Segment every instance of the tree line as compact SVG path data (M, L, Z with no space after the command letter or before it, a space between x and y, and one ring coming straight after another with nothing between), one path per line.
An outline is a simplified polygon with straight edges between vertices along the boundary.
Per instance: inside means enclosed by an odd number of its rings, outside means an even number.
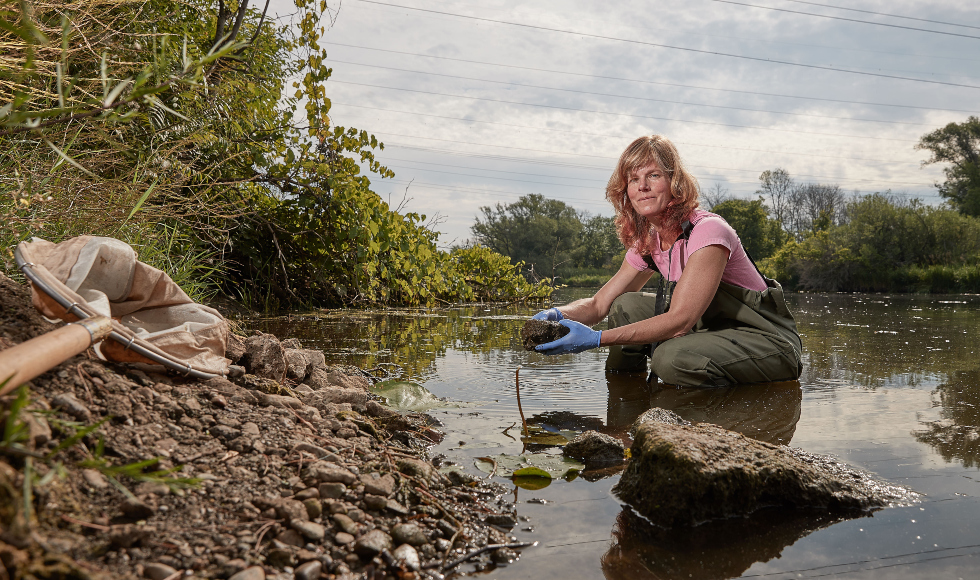
M886 191L868 195L848 194L837 184L797 182L784 168L763 171L755 199L735 199L721 185L702 193L702 207L722 216L736 229L744 246L763 271L791 289L823 291L881 291L980 292L980 119L972 115L964 123L951 123L922 137L917 147L932 154L925 163L944 163L945 182L935 184L946 203L936 207ZM525 264L524 274L530 277L545 273L564 283L595 285L605 282L625 256L611 218L579 213L565 203L534 194L510 204L484 208L471 229L476 242Z
M506 257L482 246L441 251L424 215L395 211L372 188L372 181L395 176L374 155L384 147L372 134L332 123L326 85L331 73L321 41L334 16L326 2L296 0L295 28L267 17L268 2L195 0L123 2L107 0L77 3L41 0L12 4L0 14L0 164L0 269L16 277L11 251L18 242L35 235L57 242L83 233L114 237L134 245L143 260L166 271L197 299L217 291L259 309L336 304L428 304L476 300L518 300L548 297L552 288L545 282L529 282Z

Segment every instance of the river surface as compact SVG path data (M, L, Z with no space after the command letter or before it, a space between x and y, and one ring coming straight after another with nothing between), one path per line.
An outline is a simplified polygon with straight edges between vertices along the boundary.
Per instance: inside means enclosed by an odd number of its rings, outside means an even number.
M521 401L528 421L555 430L592 428L621 437L634 418L651 406L671 409L688 420L714 423L756 438L829 455L924 494L919 505L884 509L864 518L842 520L819 515L772 514L665 532L637 520L610 491L619 475L559 480L540 490L517 489L509 496L522 520L512 535L539 545L524 550L519 562L487 572L487 578L575 579L580 578L765 578L980 578L980 296L790 294L787 298L803 336L805 369L799 382L709 389L681 389L647 384L644 375L607 375L603 368L605 349L551 358L522 350L518 335L524 320L538 309L525 306L482 306L406 311L337 311L249 321L249 325L286 337L299 337L307 347L322 349L331 363L402 372L400 377L422 385L437 396L468 405L432 410L448 436L431 450L476 475L475 457L522 452L514 370L521 365ZM555 297L558 305L587 294L583 289L566 289Z

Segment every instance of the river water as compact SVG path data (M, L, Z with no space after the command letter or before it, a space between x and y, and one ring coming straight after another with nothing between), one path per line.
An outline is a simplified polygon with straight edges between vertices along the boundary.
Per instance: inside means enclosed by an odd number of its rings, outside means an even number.
M980 571L980 296L789 294L788 299L804 340L805 371L799 382L716 389L684 389L648 385L643 375L606 375L603 369L605 349L550 358L522 350L518 336L523 321L537 310L521 305L394 311L334 311L250 321L250 325L325 351L329 362L401 371L401 378L421 384L435 395L467 405L431 410L448 436L431 450L476 475L475 457L521 453L520 422L514 390L515 369L521 365L521 400L528 421L552 429L594 429L621 436L635 417L652 406L670 409L689 420L714 423L756 438L829 455L924 494L919 505L884 509L866 517L841 521L822 514L772 513L700 526L691 530L660 530L636 519L610 491L618 474L558 481L540 490L515 489L509 497L522 520L512 535L540 543L524 551L519 562L490 571L488 578L694 578L813 578L831 576L854 578L977 578ZM558 305L587 294L585 290L566 289L555 297Z

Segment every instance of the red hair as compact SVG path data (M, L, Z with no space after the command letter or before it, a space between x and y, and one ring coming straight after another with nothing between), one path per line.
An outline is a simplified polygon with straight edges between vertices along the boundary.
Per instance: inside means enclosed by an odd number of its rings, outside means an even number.
M669 176L672 200L665 211L663 223L664 233L680 231L682 222L698 207L699 187L697 180L686 170L676 148L668 138L660 135L642 136L633 141L620 156L618 163L606 187L606 196L616 211L615 222L619 238L626 248L635 248L641 254L649 254L649 247L653 238L653 225L636 212L626 193L630 177L636 170L654 162Z

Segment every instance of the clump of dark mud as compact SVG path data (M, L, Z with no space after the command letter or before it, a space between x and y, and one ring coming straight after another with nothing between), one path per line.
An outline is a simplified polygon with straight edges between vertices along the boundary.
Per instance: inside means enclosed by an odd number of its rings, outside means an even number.
M534 351L536 346L552 342L561 338L569 333L570 329L557 322L552 321L532 320L526 322L521 331L521 338L524 349L528 351Z
M90 353L72 358L31 382L26 408L11 413L19 391L0 399L0 434L9 420L19 434L0 448L0 578L174 578L191 575L207 578L315 580L319 578L428 578L459 569L461 559L482 569L517 559L517 545L490 519L513 508L499 499L503 490L461 473L441 473L426 456L426 445L439 436L434 420L423 414L398 414L375 401L359 368L326 366L321 352L302 349L300 343L258 334L233 340L228 356L243 363L249 373L234 379L189 380L154 367L104 363ZM53 328L32 309L27 288L0 275L0 351Z

